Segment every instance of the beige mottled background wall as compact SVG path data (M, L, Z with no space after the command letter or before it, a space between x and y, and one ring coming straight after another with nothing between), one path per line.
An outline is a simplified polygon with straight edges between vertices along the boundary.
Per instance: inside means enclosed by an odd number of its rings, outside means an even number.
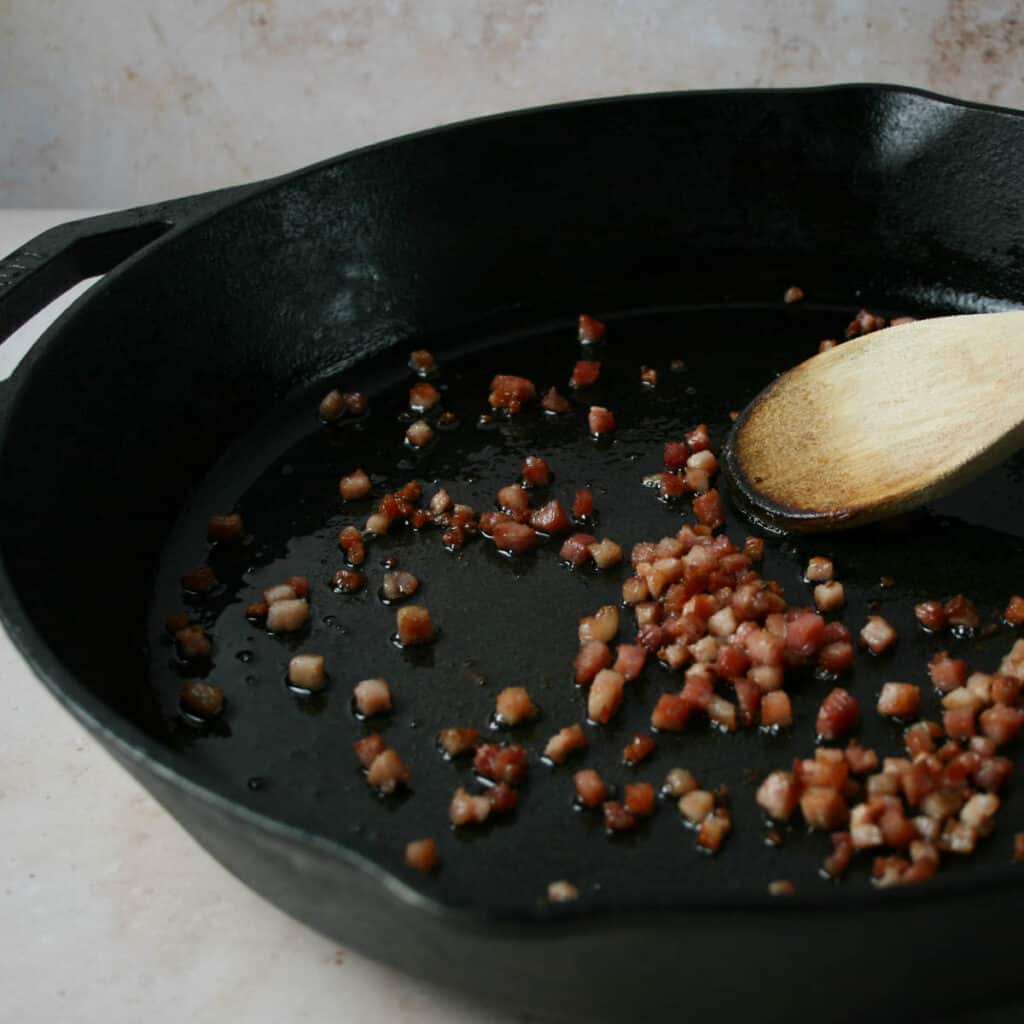
M571 98L663 89L806 85L845 81L897 81L987 102L1024 107L1024 0L542 0L14 0L0 0L0 206L116 207L268 176L383 137L475 115Z

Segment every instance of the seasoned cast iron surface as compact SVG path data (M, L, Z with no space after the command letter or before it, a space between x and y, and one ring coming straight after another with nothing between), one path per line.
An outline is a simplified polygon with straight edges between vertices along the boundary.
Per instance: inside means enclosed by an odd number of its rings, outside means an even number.
M335 540L342 525L364 525L373 499L342 505L336 488L340 475L362 465L375 481L375 497L415 476L424 482L424 503L439 483L480 512L493 507L496 488L514 480L526 454L544 455L556 476L548 491L568 505L579 486L594 487L598 534L626 545L672 533L692 518L689 501L668 507L640 479L661 469L661 444L701 421L709 423L716 449L730 428L729 410L742 408L774 375L812 354L823 337L839 337L854 308L775 307L694 308L609 317L601 380L565 417L546 417L537 406L485 430L477 424L494 372L517 373L564 391L579 349L571 320L512 337L419 340L365 363L268 412L262 427L229 452L187 504L164 552L150 615L150 677L174 746L186 749L208 784L255 810L362 851L444 903L513 910L541 901L549 881L566 877L577 884L585 901L614 905L658 902L721 890L763 892L771 879L788 878L804 891L830 886L817 875L829 838L789 828L782 848L769 848L753 790L764 773L813 752L815 713L831 684L808 675L789 684L797 724L777 738L750 729L723 736L702 722L659 738L656 754L634 770L621 765L621 750L635 731L646 730L658 694L678 689L680 677L651 660L610 727L587 727L591 748L559 768L540 763L544 741L562 726L585 719L585 696L570 678L578 618L618 599L627 564L610 573L571 572L557 560L558 540L547 541L533 557L505 559L483 538L454 554L444 550L436 527L416 533L406 526L368 545L366 589L353 597L333 593L329 580L344 562ZM792 604L812 602L801 570L812 553L833 556L849 602L839 617L855 632L874 609L898 627L896 651L877 659L864 652L846 684L862 702L861 740L884 754L901 754L900 726L881 720L872 707L881 684L891 678L927 684L925 662L946 645L977 668L991 671L1015 637L1006 626L981 641L923 635L912 617L913 602L963 592L977 600L985 622L996 622L1009 594L1021 590L1023 460L1018 456L962 493L914 516L908 525L819 539L768 538L763 574L781 581ZM454 788L474 785L469 762L445 762L435 747L435 733L444 726L488 727L498 690L512 684L526 685L543 712L536 724L493 734L528 746L531 774L516 814L483 829L450 830L446 811ZM633 834L607 839L598 813L574 811L572 773L587 765L618 786L637 779L660 784L669 767L689 767L705 788L730 787L734 830L718 857L702 856L671 802ZM405 365L409 350L425 344L439 356L443 405L461 418L421 455L403 447L408 387L417 379ZM396 613L377 597L386 557L420 577L421 590L412 601L428 606L441 633L433 647L406 652L392 644ZM274 638L245 620L244 608L264 587L295 573L311 578L312 623L298 637ZM371 729L380 729L412 768L412 793L381 800L365 784L351 746ZM206 674L179 665L161 624L166 615L188 606L214 636L214 662ZM228 704L222 721L206 731L183 722L176 707L181 680L199 675L223 686ZM351 686L371 674L390 680L397 709L380 723L361 723L350 710ZM288 658L298 650L325 654L331 680L324 694L298 697L284 684ZM319 396L333 384L370 394L368 416L327 428L315 417ZM1008 862L1013 832L1022 820L1018 784L1000 812L998 829L971 864ZM203 538L209 513L240 510L251 538L243 547L210 549ZM224 588L206 602L183 603L179 576L208 557ZM435 836L444 866L434 877L420 877L401 862L408 839ZM599 444L586 435L586 407L607 404L619 420L613 442ZM727 533L738 543L754 529L730 507ZM866 887L870 857L863 857L842 886ZM640 387L641 363L660 370L657 390ZM938 698L925 684L925 715L938 718ZM624 611L620 639L633 640L632 614ZM686 360L684 373L669 372L672 358Z

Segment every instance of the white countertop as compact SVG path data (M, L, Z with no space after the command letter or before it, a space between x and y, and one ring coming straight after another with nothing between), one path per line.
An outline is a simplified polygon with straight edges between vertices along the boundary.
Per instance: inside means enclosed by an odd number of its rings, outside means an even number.
M23 1024L72 1022L232 1022L354 1021L503 1024L524 1020L523 1015L495 1016L461 999L371 962L309 931L254 894L211 858L66 713L35 678L0 627L0 807L3 841L3 878L0 908L0 1020ZM86 214L72 211L0 211L0 255L4 255L50 226ZM0 347L0 379L6 378L17 359L66 302L52 306Z

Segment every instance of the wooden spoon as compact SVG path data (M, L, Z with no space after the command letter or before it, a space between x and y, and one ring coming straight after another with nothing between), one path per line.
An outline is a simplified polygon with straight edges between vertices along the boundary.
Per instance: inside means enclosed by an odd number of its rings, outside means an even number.
M761 392L734 423L724 462L742 502L772 525L799 532L846 529L898 514L957 488L1024 445L1024 311L932 318L881 330L837 346L798 365Z

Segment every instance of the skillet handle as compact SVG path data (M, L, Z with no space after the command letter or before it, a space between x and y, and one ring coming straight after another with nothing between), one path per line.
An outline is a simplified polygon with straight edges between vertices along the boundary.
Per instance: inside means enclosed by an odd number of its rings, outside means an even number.
M47 230L0 261L0 344L26 321L77 282L110 271L121 262L173 229L184 227L253 192L260 186L249 184L65 223Z

